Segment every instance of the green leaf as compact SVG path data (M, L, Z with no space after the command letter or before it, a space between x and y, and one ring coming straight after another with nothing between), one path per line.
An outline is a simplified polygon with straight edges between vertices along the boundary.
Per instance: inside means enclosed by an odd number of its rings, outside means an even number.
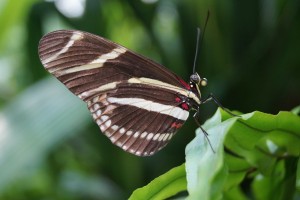
M235 123L227 137L225 143L226 147L240 157L245 158L247 162L264 174L270 173L275 166L276 160L280 157L295 156L299 156L300 152L300 117L297 116L290 112L280 112L276 115L267 114L259 112L254 112L248 114L242 115L240 119Z
M296 107L291 110L292 113L296 115L299 115L300 113L300 105Z
M297 168L296 179L296 188L300 193L300 158L298 158Z
M129 200L141 200L139 199L146 200L159 200L168 198L182 191L186 191L186 181L185 166L183 163L183 165L176 167L172 169L166 173L158 177L152 181L147 185L134 191L130 197Z
M215 115L204 124L203 127L209 134L209 139L213 148L216 153L214 153L209 145L207 140L201 130L202 129L197 129L196 133L196 137L187 145L186 150L186 167L187 179L188 183L187 185L189 196L187 199L196 200L200 197L204 200L213 199L219 199L224 181L228 174L228 170L224 164L223 159L223 143L225 136L229 129L233 124L237 118L233 118L223 122L221 122L221 113L219 109Z
M229 172L226 183L224 186L224 189L227 190L231 189L231 188L236 186L241 183L243 179L244 179L249 168L251 167L249 163L247 163L244 159L234 156L230 154L226 153L224 156L224 159L227 166L228 166Z
M235 187L229 190L224 193L224 198L222 199L231 200L246 200L250 199L248 198L247 197L240 188L238 185L237 187Z
M294 168L290 170L290 164L294 165L296 163L290 159L286 159L288 160L282 160L278 161L274 167L274 170L272 171L270 176L266 176L262 174L258 174L255 178L251 186L252 186L253 193L254 199L260 200L269 199L275 200L288 199L293 199L293 198L295 191L295 180L294 178L295 172Z
M234 117L219 109L215 115L202 126L208 133L211 144L216 153L213 152L209 145L207 140L199 128L197 131L195 139L186 147L186 157L187 185L189 195L188 199L219 199L226 196L230 199L237 199L246 197L239 188L242 181L247 177L249 181L253 181L252 191L254 196L258 199L269 199L275 195L280 199L289 199L294 192L299 179L299 173L296 177L296 169L295 158L299 157L300 153L300 117L290 112L280 112L276 115L267 114L259 112L255 112ZM265 187L265 192L261 192L261 187ZM233 190L237 196L232 195ZM223 150L225 144L226 151Z

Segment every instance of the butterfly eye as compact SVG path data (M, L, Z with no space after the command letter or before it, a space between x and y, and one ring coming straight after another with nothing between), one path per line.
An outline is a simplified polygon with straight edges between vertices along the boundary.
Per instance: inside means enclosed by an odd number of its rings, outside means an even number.
M194 72L196 73L194 73L190 76L190 80L192 83L199 84L201 80L200 75L199 77L198 73Z

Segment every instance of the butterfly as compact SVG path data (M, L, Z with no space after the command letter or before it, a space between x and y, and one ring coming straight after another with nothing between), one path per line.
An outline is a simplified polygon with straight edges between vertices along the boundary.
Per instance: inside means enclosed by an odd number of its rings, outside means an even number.
M190 109L196 111L194 117L197 117L199 113L199 105L207 101L212 99L212 96L206 99L201 99L200 87L207 85L207 80L201 77L195 72L191 75L188 83L165 67L149 59L131 51L124 47L99 36L86 32L75 30L58 30L50 33L44 36L40 41L38 49L40 59L45 69L53 75L60 81L73 93L86 102L94 120L100 128L101 132L109 138L111 142L125 151L138 156L150 156L157 152L167 145L170 140L181 127L188 118Z

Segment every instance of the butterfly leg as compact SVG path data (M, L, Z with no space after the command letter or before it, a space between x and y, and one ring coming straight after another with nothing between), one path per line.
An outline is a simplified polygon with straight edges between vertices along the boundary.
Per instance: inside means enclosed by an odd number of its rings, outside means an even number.
M239 116L233 113L222 105L216 97L211 93L210 93L208 97L203 100L201 100L201 104L207 103L208 102L212 100L215 103L226 112L231 115L235 117L239 117Z
M208 137L208 134L203 128L200 124L201 123L197 120L199 120L198 115L199 112L198 111L193 115L195 116L193 116L196 122L196 123L203 133L211 148L214 154L215 152L210 141Z

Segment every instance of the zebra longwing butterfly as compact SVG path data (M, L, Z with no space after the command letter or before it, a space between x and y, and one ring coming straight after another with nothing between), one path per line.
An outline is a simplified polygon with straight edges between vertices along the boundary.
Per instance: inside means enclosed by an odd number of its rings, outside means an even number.
M155 62L133 52L115 43L101 37L89 33L76 30L58 30L50 33L44 36L41 40L38 48L40 59L46 70L52 74L68 88L73 93L86 102L94 120L100 128L101 131L110 139L112 143L126 151L139 156L148 156L152 155L163 148L170 140L187 119L191 109L196 110L197 116L199 105L207 100L201 100L201 96L199 87L207 84L206 79L202 79L197 73L193 73L190 78L190 82L187 83L163 66Z

